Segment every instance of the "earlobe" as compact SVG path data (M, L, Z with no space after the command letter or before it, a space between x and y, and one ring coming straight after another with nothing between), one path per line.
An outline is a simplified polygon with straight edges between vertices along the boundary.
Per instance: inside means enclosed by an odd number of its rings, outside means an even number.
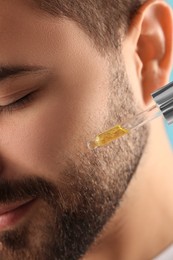
M133 40L136 46L136 58L137 69L138 75L141 74L140 76L143 95L143 99L146 105L151 99L150 94L157 89L168 82L172 62L173 36L173 21L171 8L167 4L160 0L158 1L147 1L142 7L132 22L130 30L130 34L133 36Z

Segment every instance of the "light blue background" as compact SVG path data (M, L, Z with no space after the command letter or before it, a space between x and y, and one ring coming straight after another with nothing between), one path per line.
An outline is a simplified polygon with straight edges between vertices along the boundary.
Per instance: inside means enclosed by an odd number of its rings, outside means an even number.
M173 125L169 126L166 124L164 125L166 125L166 129L170 140L171 141L172 149L173 147ZM173 0L167 0L167 1L171 6L173 9ZM173 82L173 73L172 71L171 77L170 81L171 79Z

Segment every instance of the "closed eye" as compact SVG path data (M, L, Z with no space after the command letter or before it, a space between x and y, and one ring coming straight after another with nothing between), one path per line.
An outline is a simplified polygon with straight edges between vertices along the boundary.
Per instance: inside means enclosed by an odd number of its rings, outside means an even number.
M14 102L4 106L0 106L0 113L11 113L16 110L23 108L27 105L33 100L34 96L34 93L37 91L33 91L35 92L30 93L19 99Z

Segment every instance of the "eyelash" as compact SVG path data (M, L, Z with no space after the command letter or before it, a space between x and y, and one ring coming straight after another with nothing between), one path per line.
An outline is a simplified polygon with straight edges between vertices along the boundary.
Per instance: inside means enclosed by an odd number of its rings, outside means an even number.
M31 93L30 93L10 104L5 106L0 106L0 113L11 113L15 110L20 109L18 108L23 108L33 100L34 92L33 92Z

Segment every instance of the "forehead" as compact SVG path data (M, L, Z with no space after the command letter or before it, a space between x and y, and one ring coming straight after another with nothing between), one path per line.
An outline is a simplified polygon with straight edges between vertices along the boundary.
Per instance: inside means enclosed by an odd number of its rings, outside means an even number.
M59 63L64 57L64 51L67 57L75 53L75 49L81 49L79 48L87 49L89 45L89 40L87 36L75 23L67 19L62 19L49 15L35 7L32 1L14 0L0 0L0 51L1 55L0 59L0 63L7 63L11 62L20 63L31 63L37 62L44 63L46 58L46 63L52 65L58 52Z

